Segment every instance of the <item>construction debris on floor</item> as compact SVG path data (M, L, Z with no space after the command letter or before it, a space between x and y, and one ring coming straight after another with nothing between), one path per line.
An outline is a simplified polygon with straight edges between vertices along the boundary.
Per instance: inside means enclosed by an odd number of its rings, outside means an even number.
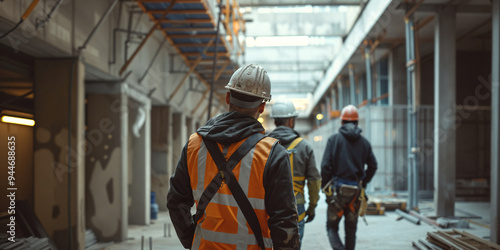
M420 239L417 241L413 241L412 244L414 248L424 250L433 249L431 250L448 249L480 250L487 249L495 249L500 250L500 245L498 245L473 235L464 231L453 230L451 231L446 231L428 232L426 239Z
M99 250L104 249L109 246L113 245L113 242L105 242L99 243L93 231L88 229L87 228L85 235L85 250Z
M37 238L33 237L25 238L19 238L14 242L12 242L7 240L7 236L6 234L4 239L2 234L1 236L0 234L0 249L9 250L22 250L26 249L47 250L52 250L51 245L48 238Z
M395 211L396 209L405 210L406 208L406 201L405 199L401 199L396 196L392 195L394 196L385 196L369 197L368 202L368 204L366 214L369 215L384 215L385 211Z

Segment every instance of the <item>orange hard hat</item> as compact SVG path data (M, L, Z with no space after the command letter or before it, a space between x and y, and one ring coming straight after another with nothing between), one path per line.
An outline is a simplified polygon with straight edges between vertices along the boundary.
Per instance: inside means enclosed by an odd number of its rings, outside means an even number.
M352 105L349 105L343 108L340 116L341 120L346 121L356 121L359 119L358 112L356 107Z

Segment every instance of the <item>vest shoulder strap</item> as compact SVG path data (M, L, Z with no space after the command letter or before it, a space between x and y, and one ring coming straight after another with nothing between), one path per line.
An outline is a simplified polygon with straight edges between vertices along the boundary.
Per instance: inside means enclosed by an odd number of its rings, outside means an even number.
M295 148L303 139L302 137L297 137L296 140L295 138L293 142L292 140L292 143L288 146L287 150L291 150Z
M254 234L260 248L265 249L261 228L256 214L247 197L238 182L232 171L233 169L250 150L261 140L265 137L262 133L258 133L251 136L232 154L230 158L226 161L216 142L204 138L203 140L219 171L212 181L207 187L200 198L197 208L197 211L194 217L195 223L200 219L209 203L220 187L223 179L222 174L228 175L228 180L226 182L232 194Z

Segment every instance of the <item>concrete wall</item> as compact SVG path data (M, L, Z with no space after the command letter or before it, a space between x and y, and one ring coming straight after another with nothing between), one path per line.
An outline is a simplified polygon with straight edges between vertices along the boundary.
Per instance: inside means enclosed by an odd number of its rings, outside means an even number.
M407 190L407 169L408 165L407 152L407 110L405 105L384 107L374 106L370 108L370 118L371 138L367 138L370 142L378 163L378 170L368 190L401 191ZM457 117L458 122L455 129L457 137L457 179L487 178L489 170L490 109L479 108L475 110L457 110ZM419 186L419 191L433 191L434 168L433 157L434 153L433 138L434 131L433 122L434 112L432 106L422 106L418 112L419 128L417 142L422 151L418 154ZM314 148L317 164L320 166L328 137L338 132L340 125L340 119L335 119L306 135ZM367 110L364 106L359 110L360 116L359 126L363 131L362 135L367 136L366 124ZM471 193L464 189L456 194L465 198L470 198ZM460 113L470 114L466 117L460 118Z
M128 161L124 161L124 156L128 154L122 142L124 138L121 135L122 130L126 130L128 125L126 121L128 110L122 106L126 97L122 94L105 94L89 93L87 97L87 132L86 183L86 226L92 229L100 241L121 241L127 238L128 214L127 200L128 196L126 178Z
M152 118L151 129L151 146L152 150L151 175L151 191L156 193L156 201L161 211L166 211L166 197L169 186L169 181L172 165L170 158L168 157L169 139L170 139L169 134L170 128L168 125L170 120L169 117L169 108L165 106L153 106L151 113Z
M35 69L35 113L34 172L34 209L44 228L59 248L84 249L85 217L84 209L85 205L84 184L85 180L84 165L85 148L84 133L84 66L75 59L36 60ZM72 245L69 241L69 226L71 224ZM71 136L71 145L69 141L68 136ZM71 118L71 126L68 125ZM71 221L67 222L70 216Z
M389 105L403 105L407 103L407 98L406 65L406 61L405 46L403 45L395 48L390 52L389 59Z
M44 27L35 28L36 21L44 18L56 2L49 0L41 0L27 20L16 31L0 42L10 47L16 52L20 51L35 57L66 57L74 55L86 39L112 1L108 0L104 1L100 0L74 1L64 0ZM191 86L186 82L171 100L170 96L189 69L168 42L164 43L150 70L145 74L148 66L165 37L157 30L129 66L131 73L127 79L129 83L137 84L142 77L141 87L149 91L155 89L151 94L151 98L156 105L171 105L185 112L191 113L194 109L197 102L191 102L187 100L199 100L203 94L198 91L191 91L193 86L203 85L195 76ZM119 2L95 34L81 54L84 64L88 65L86 72L86 80L116 79L122 77L118 73L125 61L125 53L129 58L144 36L132 35L127 43L127 33L122 31L127 29L130 15L132 19L132 32L146 33L153 24L146 14L135 14L129 15L129 11L135 11L139 10L134 2ZM7 1L2 3L0 14L4 20L0 24L0 33L4 33L16 23L27 7L29 3L24 1ZM199 116L209 103L205 101L194 115ZM116 41L113 42L113 33L116 33ZM199 86L198 89L205 89L205 86Z
M0 122L0 145L6 145L1 147L0 148L0 161L6 163L8 162L8 154L9 150L7 146L9 142L14 142L15 150L14 149L15 165L14 182L16 186L10 186L8 181L8 172L7 163L0 173L0 189L2 193L2 199L0 199L0 207L2 211L6 211L9 206L10 200L5 198L7 194L7 188L14 187L18 188L16 191L16 200L26 200L33 208L33 182L34 178L33 159L33 127L11 124Z

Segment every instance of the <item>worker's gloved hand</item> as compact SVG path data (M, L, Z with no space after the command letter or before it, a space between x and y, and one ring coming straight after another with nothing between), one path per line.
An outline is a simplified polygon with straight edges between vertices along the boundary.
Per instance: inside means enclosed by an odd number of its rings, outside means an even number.
M307 210L306 211L306 218L307 218L305 222L305 223L309 223L310 222L314 219L315 215L315 206L309 206Z

